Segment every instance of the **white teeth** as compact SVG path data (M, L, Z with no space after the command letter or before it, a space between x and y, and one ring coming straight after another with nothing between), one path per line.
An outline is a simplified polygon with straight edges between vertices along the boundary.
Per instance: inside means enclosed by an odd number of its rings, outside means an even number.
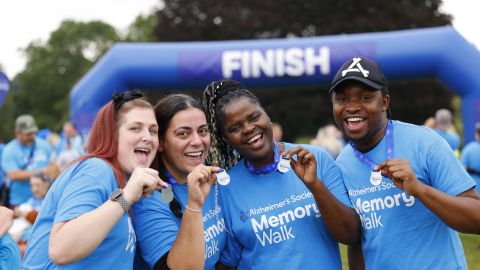
M357 118L347 118L347 121L351 122L356 121L362 121L365 119L363 118L355 117Z
M248 141L247 142L247 143L251 143L251 142L255 141L261 137L261 134L254 136L253 138Z
M186 153L185 155L190 156L199 156L203 153L201 151L199 152Z
M151 152L150 151L146 149L138 148L139 149L135 149L135 151L142 151L147 153Z

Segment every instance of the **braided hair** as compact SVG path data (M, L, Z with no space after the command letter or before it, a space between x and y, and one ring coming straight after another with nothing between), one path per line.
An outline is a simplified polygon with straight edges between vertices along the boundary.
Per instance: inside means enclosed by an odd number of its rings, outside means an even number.
M229 170L231 168L243 157L239 154L235 154L234 149L225 141L223 128L225 124L225 107L232 102L241 98L247 98L253 103L263 109L259 101L255 95L246 89L243 84L233 80L223 80L216 82L212 82L205 90L203 96L203 105L211 138L210 150L207 156L207 162L211 165L224 168L225 170Z
M185 94L175 93L173 94L167 95L161 98L154 107L154 110L159 128L158 132L159 138L162 138L165 134L169 126L172 119L178 112L192 108L195 108L204 111L198 100L191 96ZM182 208L179 202L174 198L172 202L170 202L170 208L172 212L176 217L182 218ZM166 175L166 169L161 158L158 158L158 167L159 177L166 182L171 183Z

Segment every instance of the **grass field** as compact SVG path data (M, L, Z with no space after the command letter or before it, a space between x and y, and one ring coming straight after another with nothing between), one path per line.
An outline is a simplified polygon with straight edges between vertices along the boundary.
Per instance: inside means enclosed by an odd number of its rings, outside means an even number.
M468 268L470 270L480 270L480 250L478 247L480 243L480 239L478 235L459 234L463 245L466 257ZM347 257L347 249L345 245L340 244L340 253L341 251L343 270L349 270L348 264Z

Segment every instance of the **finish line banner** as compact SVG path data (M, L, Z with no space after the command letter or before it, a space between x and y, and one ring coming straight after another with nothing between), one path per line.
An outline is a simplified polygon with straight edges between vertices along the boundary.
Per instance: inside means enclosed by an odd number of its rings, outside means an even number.
M376 62L377 58L376 47L375 43L358 44L323 46L302 46L244 50L188 51L180 52L178 65L179 73L179 79L192 82L197 81L208 81L217 80L221 78L243 81L248 80L268 80L274 78L306 78L310 77L325 78L332 78L341 66L344 63L352 58L361 56Z

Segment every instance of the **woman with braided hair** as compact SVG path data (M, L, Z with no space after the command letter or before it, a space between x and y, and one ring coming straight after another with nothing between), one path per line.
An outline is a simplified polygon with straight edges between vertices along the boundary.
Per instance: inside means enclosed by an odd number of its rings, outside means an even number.
M203 102L211 135L211 147L207 160L210 164L225 168L231 178L230 184L220 187L219 198L224 214L227 236L227 242L220 258L221 269L342 269L338 243L354 244L360 236L360 220L348 197L340 171L331 157L320 147L274 142L271 122L257 98L240 83L232 80L223 80L209 85L204 92ZM284 166L291 164L291 169L286 171ZM284 159L291 159L286 165Z
M133 206L135 227L142 257L148 265L145 269L214 269L226 240L226 234L223 221L223 212L217 205L217 194L209 194L215 182L214 190L217 191L215 172L219 171L218 167L205 166L204 164L210 145L210 135L204 112L199 102L190 96L183 94L172 94L164 97L156 104L154 108L159 128L159 161L158 166L160 177L171 184L173 191L172 197L166 198L166 193L172 190L155 191L153 196L138 203ZM140 269L140 263L135 262L136 269Z
M101 108L93 124L88 145L88 154L73 161L54 183L47 193L33 227L22 264L22 269L132 269L136 247L135 231L133 227L130 207L138 202L142 196L147 197L156 189L169 186L160 179L156 170L157 149L159 144L157 133L158 127L151 104L141 99L142 95L139 91L128 91L121 94L113 93L113 100Z

